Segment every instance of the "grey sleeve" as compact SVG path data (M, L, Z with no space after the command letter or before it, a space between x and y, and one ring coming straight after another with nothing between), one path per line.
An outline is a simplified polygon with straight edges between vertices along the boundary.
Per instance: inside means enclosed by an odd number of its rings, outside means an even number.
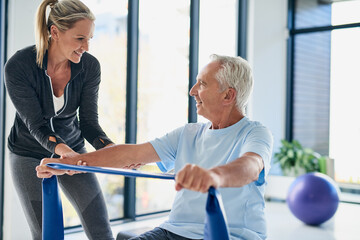
M33 73L26 71L25 63L16 59L12 58L5 64L5 85L10 98L16 109L17 113L32 135L44 148L51 152L54 152L56 145L65 142L60 137L51 130L43 116L42 109L38 97L34 88L27 77ZM50 136L54 136L57 142L48 141Z
M90 59L92 60L87 67L84 81L84 85L81 94L81 99L79 111L80 128L85 139L96 149L100 149L113 142L109 139L99 124L98 117L98 95L101 76L101 71L99 62L93 57Z

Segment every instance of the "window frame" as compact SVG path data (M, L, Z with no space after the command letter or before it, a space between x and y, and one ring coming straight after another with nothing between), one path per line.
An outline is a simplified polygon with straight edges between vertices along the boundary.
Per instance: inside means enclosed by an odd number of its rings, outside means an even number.
M311 27L295 29L295 14L296 16L295 1L297 0L288 0L288 27L289 37L287 41L287 85L286 98L287 102L286 107L286 121L285 136L286 140L291 141L293 140L293 118L294 110L293 112L294 96L294 59L295 41L295 37L301 34L321 32L326 31L330 31L334 30L339 29L353 28L360 27L360 22L356 23L343 24L337 25L330 25L319 27Z
M5 60L7 56L7 44L5 40L7 37L7 28L8 10L7 12L8 6L8 0L0 0L0 85L0 98L1 96L0 104L0 129L1 127L0 134L0 156L2 160L0 163L0 228L1 226L0 232L0 236L3 236L3 225L4 203L4 172L5 150L5 144L6 140L5 131L5 113L6 95L4 81L4 68Z
M295 37L302 34L313 33L325 32L326 31L330 32L334 30L360 27L360 22L344 24L332 25L328 25L319 27L315 27L295 28L296 4L296 0L288 0L288 15L287 24L289 35L287 42L287 62L286 85L286 103L285 136L286 141L293 141L294 104L294 70L295 62L294 64L295 54ZM354 184L346 183L339 183L340 188L342 192L347 192L351 193L360 194L360 185L358 186ZM330 121L330 115L329 118Z

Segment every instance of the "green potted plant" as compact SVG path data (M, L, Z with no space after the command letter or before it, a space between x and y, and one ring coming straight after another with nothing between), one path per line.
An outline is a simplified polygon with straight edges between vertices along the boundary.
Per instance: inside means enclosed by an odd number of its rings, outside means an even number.
M333 177L333 159L331 159L326 156L321 156L320 154L309 148L304 148L298 141L294 140L290 142L282 139L280 149L274 155L274 163L279 163L283 173L283 176L274 175L270 175L268 180L268 184L266 188L265 197L269 199L273 198L286 200L288 190L290 186L296 177L309 172L321 172L327 174L331 177Z
M279 150L279 151L274 154L275 159L274 162L279 163L284 175L289 176L295 177L309 172L319 172L326 173L326 157L321 155L313 150L309 148L304 148L296 139L290 142L286 140L281 140L282 145Z

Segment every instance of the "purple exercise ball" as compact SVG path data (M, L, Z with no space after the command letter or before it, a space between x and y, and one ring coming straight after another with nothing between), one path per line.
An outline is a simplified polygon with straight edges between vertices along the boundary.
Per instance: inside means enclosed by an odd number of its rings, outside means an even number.
M316 172L317 173L307 173L296 178L290 186L287 196L287 204L293 215L306 224L311 225L319 225L330 219L335 213L338 207L339 201L339 189L335 182L328 176L324 174Z

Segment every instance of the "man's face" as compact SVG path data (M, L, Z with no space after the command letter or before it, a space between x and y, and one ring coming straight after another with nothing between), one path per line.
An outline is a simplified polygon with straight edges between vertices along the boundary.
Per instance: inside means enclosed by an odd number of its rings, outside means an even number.
M220 66L219 62L211 62L203 68L197 77L197 81L195 85L190 90L189 94L194 97L196 101L197 113L202 116L206 118L212 122L216 120L221 115L223 108L223 100L226 94L225 91L220 92L220 86L218 82L215 77L215 73L216 74Z

